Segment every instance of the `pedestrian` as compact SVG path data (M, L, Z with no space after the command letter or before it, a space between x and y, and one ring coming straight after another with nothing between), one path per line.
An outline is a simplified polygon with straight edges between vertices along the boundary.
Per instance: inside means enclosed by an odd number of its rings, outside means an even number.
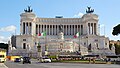
M110 60L112 59L108 58L108 62L112 61Z
M89 59L89 63L91 63L91 58L89 57L88 61Z
M93 64L95 64L95 57L93 57Z
M106 58L104 59L107 64L108 60L108 59Z

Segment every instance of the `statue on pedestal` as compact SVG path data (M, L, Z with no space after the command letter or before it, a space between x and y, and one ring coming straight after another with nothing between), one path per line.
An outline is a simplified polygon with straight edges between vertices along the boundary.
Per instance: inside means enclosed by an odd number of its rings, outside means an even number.
M64 39L63 27L64 26L60 24L59 27L59 31L58 38L60 39Z
M59 32L63 32L63 25L60 24L59 27Z

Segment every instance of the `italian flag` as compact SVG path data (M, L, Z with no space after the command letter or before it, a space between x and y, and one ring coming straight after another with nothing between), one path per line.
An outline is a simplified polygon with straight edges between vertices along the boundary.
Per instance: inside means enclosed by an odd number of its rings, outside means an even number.
M78 38L80 35L80 33L78 31L74 36L74 38Z
M38 36L46 36L46 32L45 31L43 32L38 34Z

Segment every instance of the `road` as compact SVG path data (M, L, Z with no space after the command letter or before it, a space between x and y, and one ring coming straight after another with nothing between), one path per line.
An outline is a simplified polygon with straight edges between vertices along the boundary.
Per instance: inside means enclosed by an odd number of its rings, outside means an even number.
M86 64L72 63L38 63L37 61L33 61L31 62L33 63L29 64L15 63L10 61L6 61L8 62L5 62L5 65L9 68L120 68L120 65L110 64ZM6 68L5 66L4 68ZM0 68L1 68L1 67L0 66Z
M0 68L8 68L4 63L0 63Z

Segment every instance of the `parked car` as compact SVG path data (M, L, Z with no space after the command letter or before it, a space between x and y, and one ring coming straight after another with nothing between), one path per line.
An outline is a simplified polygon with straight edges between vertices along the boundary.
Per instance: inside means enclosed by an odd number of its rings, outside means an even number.
M51 62L51 59L47 57L43 57L41 60L41 62Z
M23 64L26 63L32 64L31 63L30 57L23 57Z
M15 58L14 62L21 62L21 58Z

